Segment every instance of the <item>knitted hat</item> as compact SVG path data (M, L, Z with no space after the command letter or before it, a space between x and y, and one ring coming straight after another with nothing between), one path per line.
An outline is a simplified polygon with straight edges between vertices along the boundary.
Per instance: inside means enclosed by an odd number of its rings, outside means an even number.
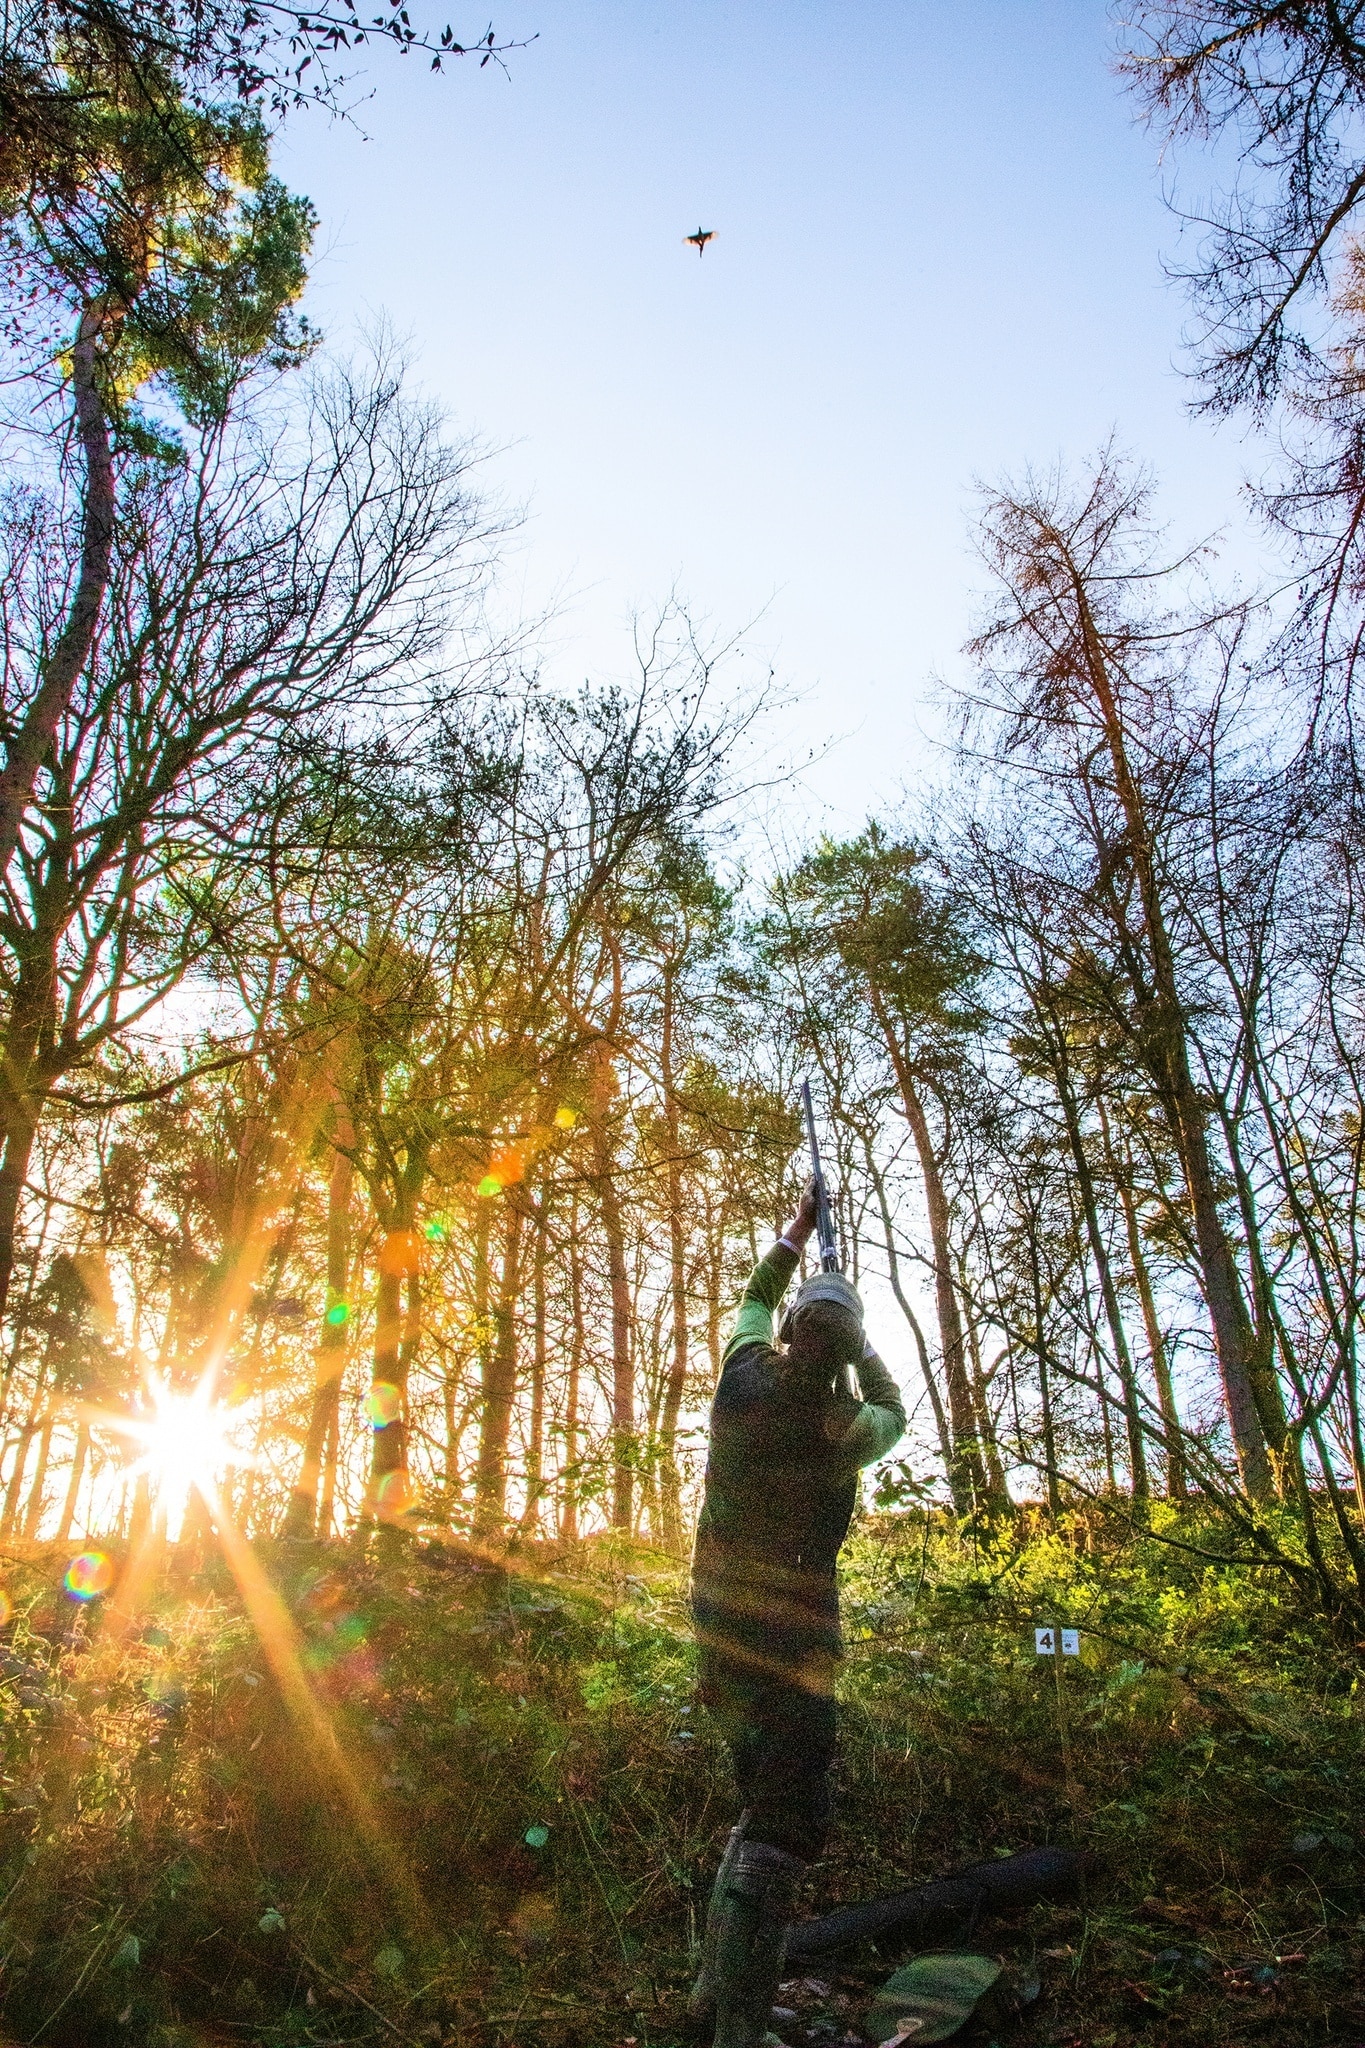
M782 1343L791 1343L795 1318L803 1309L816 1304L827 1304L840 1310L850 1320L850 1338L856 1337L850 1356L856 1355L862 1347L863 1305L858 1291L848 1279L838 1272L822 1271L808 1278L798 1290L790 1306L782 1318L779 1334Z
M863 1305L857 1289L843 1274L831 1271L821 1271L806 1280L799 1289L793 1301L791 1312L793 1316L816 1302L829 1302L847 1311L861 1324L863 1320Z

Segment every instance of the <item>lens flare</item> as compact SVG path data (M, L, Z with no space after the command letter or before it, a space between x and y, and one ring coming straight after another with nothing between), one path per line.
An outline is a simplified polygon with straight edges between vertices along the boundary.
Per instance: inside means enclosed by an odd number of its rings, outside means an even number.
M418 1270L420 1265L419 1242L415 1233L409 1230L395 1230L387 1233L380 1248L377 1263L382 1274L395 1277L402 1277Z
M495 1175L489 1174L482 1179L478 1185L477 1192L479 1196L487 1198L498 1195L502 1190L502 1183Z
M342 1327L348 1322L351 1313L349 1305L343 1301L336 1301L327 1309L325 1319L327 1323L333 1327Z
M112 1558L101 1550L93 1549L77 1555L71 1562L65 1576L66 1590L71 1597L82 1602L90 1601L108 1591L114 1582L115 1570Z
M372 1384L366 1400L366 1412L372 1427L377 1430L387 1427L398 1420L401 1410L401 1395L399 1389L391 1383L379 1381Z
M554 1123L560 1130L569 1130L574 1127L578 1119L577 1112L571 1107L567 1105L561 1105L556 1111L554 1117Z
M400 1469L386 1473L379 1479L375 1491L376 1506L381 1515L388 1517L397 1517L406 1513L413 1504L414 1496L407 1473Z
M11 1598L4 1590L0 1588L0 1627L6 1625L13 1616L14 1610Z

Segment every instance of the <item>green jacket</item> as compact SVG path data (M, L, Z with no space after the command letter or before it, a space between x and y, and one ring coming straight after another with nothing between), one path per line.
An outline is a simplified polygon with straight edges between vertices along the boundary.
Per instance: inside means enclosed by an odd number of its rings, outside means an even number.
M693 1558L692 1601L704 1672L716 1661L770 1681L786 1673L797 1682L810 1651L840 1652L836 1559L856 1505L858 1470L888 1452L905 1429L905 1413L894 1383L870 1346L857 1367L863 1398L832 1388L816 1397L794 1385L773 1342L774 1315L799 1262L791 1248L780 1242L757 1266L746 1288L712 1404L705 1494Z

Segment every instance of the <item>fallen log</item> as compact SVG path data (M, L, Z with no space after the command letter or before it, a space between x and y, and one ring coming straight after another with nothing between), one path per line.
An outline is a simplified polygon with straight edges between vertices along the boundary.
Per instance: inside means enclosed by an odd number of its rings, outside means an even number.
M846 1949L864 1941L894 1938L897 1942L914 1943L933 1938L951 1923L966 1921L972 1930L984 1914L1018 1908L1077 1892L1093 1859L1084 1853L1063 1848L1042 1848L968 1866L950 1876L901 1892L842 1908L822 1917L790 1926L786 1955L791 1959Z

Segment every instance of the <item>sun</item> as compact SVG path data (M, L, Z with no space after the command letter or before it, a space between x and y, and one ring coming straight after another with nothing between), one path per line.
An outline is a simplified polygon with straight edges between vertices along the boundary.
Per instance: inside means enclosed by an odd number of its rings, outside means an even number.
M116 1429L142 1446L142 1452L127 1476L147 1475L159 1514L164 1516L169 1540L178 1540L192 1490L213 1502L218 1478L226 1467L249 1462L230 1442L236 1419L233 1411L216 1399L216 1374L210 1369L187 1394L173 1389L170 1382L149 1371L146 1384L152 1411L149 1416L108 1418Z

